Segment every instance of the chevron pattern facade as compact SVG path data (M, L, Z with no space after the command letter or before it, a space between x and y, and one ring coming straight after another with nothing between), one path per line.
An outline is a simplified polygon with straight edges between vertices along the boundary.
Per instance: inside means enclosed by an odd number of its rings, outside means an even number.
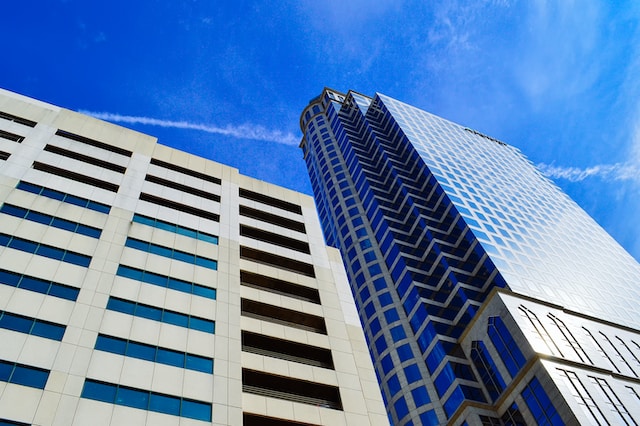
M517 150L500 141L429 114L380 94L370 98L351 91L347 95L327 89L304 110L300 121L304 137L301 143L326 241L341 251L392 424L545 424L534 406L563 393L563 387L553 383L567 380L563 369L543 367L541 351L533 345L519 323L531 320L531 315L522 315L532 303L558 303L577 312L587 312L597 318L636 329L640 322L629 300L640 301L633 279L640 279L640 267L616 243L550 181L543 177ZM541 411L550 424L568 424L578 418L573 399L547 406ZM590 291L612 281L629 295L631 300L608 299L609 307L590 299ZM579 279L603 251L610 251L618 268L592 271L590 278ZM543 256L573 252L562 265L542 260ZM515 294L528 298L511 311L506 296ZM556 317L547 308L547 319L566 336ZM557 227L567 215L573 218L565 228ZM575 288L587 289L579 297ZM586 241L575 248L580 237ZM638 361L640 353L631 354Z

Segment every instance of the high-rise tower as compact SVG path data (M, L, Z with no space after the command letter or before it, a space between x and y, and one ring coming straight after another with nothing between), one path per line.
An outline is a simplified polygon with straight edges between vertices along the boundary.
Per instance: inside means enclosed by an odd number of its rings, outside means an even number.
M326 241L341 252L391 420L396 424L498 425L503 424L640 424L640 313L640 265L563 192L532 165L517 149L486 135L435 116L381 94L371 98L351 91L346 95L326 88L301 114L302 147Z

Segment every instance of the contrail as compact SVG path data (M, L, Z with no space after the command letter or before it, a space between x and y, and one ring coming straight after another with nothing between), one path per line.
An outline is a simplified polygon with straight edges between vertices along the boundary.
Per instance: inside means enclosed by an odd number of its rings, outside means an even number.
M638 165L629 163L622 163L598 165L586 168L566 167L559 167L542 163L537 165L544 175L551 178L564 179L573 182L580 182L590 177L596 177L604 180L613 181L640 180L640 168Z
M77 112L96 118L112 122L132 124L139 124L171 128L197 130L209 133L216 134L238 138L274 142L287 145L297 146L300 142L299 138L292 134L276 130L270 130L261 126L246 124L236 126L228 125L224 127L181 121L166 120L148 117L123 115L105 112L96 112L81 110Z

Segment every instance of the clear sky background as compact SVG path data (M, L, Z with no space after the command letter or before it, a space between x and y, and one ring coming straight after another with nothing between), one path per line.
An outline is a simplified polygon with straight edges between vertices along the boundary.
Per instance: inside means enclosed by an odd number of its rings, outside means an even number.
M640 258L640 1L569 0L419 1L404 0L160 1L20 0L2 5L0 87L70 109L92 114L157 137L162 143L239 168L241 173L307 193L311 191L298 143L301 136L298 124L300 111L326 86L345 92L350 89L372 96L378 91L514 145L529 157L636 257Z

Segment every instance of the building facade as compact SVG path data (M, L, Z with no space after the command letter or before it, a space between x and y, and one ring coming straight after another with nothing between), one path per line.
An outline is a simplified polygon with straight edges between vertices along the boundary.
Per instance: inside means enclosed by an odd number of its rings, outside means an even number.
M325 246L311 197L240 175L238 170L155 143L155 138L1 90L0 101L0 424L67 425L378 425L389 424L367 347L338 251Z
M326 88L302 113L300 123L303 135L301 144L327 244L340 249L390 418L394 424L509 425L640 424L640 285L640 265L560 189L538 171L516 148L469 128L463 127L381 94L371 98L352 91L345 94Z

